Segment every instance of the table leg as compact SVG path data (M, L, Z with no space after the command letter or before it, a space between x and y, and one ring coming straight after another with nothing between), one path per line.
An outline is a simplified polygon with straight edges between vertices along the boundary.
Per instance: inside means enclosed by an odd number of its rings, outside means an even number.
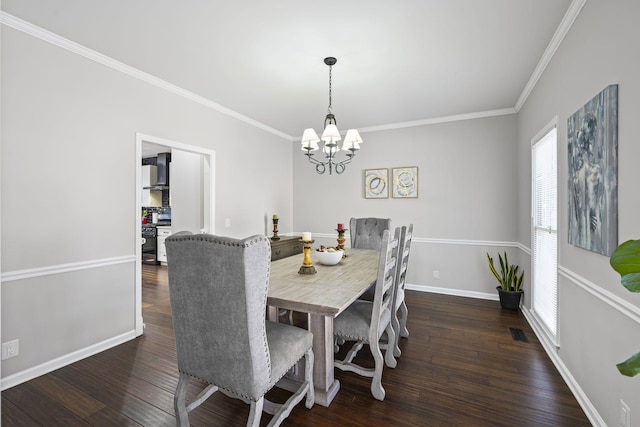
M267 316L268 320L275 322L278 322L278 308L276 307L271 306L267 306Z
M332 317L315 314L308 314L308 327L313 336L314 370L315 402L323 406L329 406L332 401L339 390L341 384L334 378L334 357L333 334L333 319Z
M333 317L314 314L308 314L308 329L313 335L314 373L315 403L323 406L328 407L340 389L340 382L334 378L334 372ZM304 381L304 358L299 363L296 369L288 375L284 377L278 382L278 386L286 390L294 392L299 388L300 383ZM270 310L270 316L277 315L277 309L274 311Z

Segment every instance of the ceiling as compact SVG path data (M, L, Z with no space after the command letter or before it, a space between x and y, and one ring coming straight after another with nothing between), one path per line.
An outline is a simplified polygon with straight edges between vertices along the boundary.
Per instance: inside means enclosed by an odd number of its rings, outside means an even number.
M320 133L328 105L328 67L322 61L327 56L337 57L337 63L333 68L333 108L340 130L357 127L361 130L399 126L405 123L514 108L526 88L570 5L572 0L368 0L307 2L300 0L190 0L186 1L164 0L2 0L3 11L202 97L290 139L300 138L305 127L313 127Z

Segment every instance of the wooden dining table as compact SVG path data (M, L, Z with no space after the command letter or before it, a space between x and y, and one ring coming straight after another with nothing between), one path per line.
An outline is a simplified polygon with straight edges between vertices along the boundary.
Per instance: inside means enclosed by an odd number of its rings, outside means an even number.
M313 250L311 256L316 270L316 274L298 274L303 258L302 254L278 260L271 263L270 280L267 302L269 309L269 317L273 320L277 319L278 309L286 309L308 314L308 330L313 333L314 371L314 382L316 403L328 407L339 390L341 384L334 378L334 357L333 320L370 287L376 280L380 252L376 250L358 249L346 249L347 257L343 258L337 265L329 266L318 263ZM294 390L295 379L285 378L281 387Z

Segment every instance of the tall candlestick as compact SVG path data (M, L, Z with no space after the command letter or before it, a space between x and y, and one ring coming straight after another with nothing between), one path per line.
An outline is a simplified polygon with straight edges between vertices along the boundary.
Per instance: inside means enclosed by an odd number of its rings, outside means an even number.
M338 236L337 240L338 244L337 249L339 250L343 250L343 258L345 258L348 256L346 252L346 250L344 250L344 245L345 239L344 235L347 230L344 227L340 228L341 225L344 225L342 224L338 224L338 228L336 231L338 232Z
M274 215L274 217L272 221L273 223L273 236L270 238L275 241L277 240L280 240L280 237L278 235L278 224L279 220L277 219L277 215Z
M312 240L304 240L304 232L302 240L303 246L303 250L304 256L302 265L299 269L298 274L314 274L317 272L313 264L311 257L311 245L315 242Z

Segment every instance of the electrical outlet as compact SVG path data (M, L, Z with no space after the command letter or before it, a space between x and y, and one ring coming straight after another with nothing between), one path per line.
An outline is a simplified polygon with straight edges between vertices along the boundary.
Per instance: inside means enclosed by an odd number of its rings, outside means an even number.
M628 405L621 399L620 402L620 426L625 427L631 427L630 418L630 409Z
M2 360L18 356L19 354L19 340L15 339L17 340L10 341L2 344Z
M225 228L230 228L231 226L231 222L230 218L226 218L225 221Z
M439 270L433 270L433 279L438 280L440 279L440 275Z

